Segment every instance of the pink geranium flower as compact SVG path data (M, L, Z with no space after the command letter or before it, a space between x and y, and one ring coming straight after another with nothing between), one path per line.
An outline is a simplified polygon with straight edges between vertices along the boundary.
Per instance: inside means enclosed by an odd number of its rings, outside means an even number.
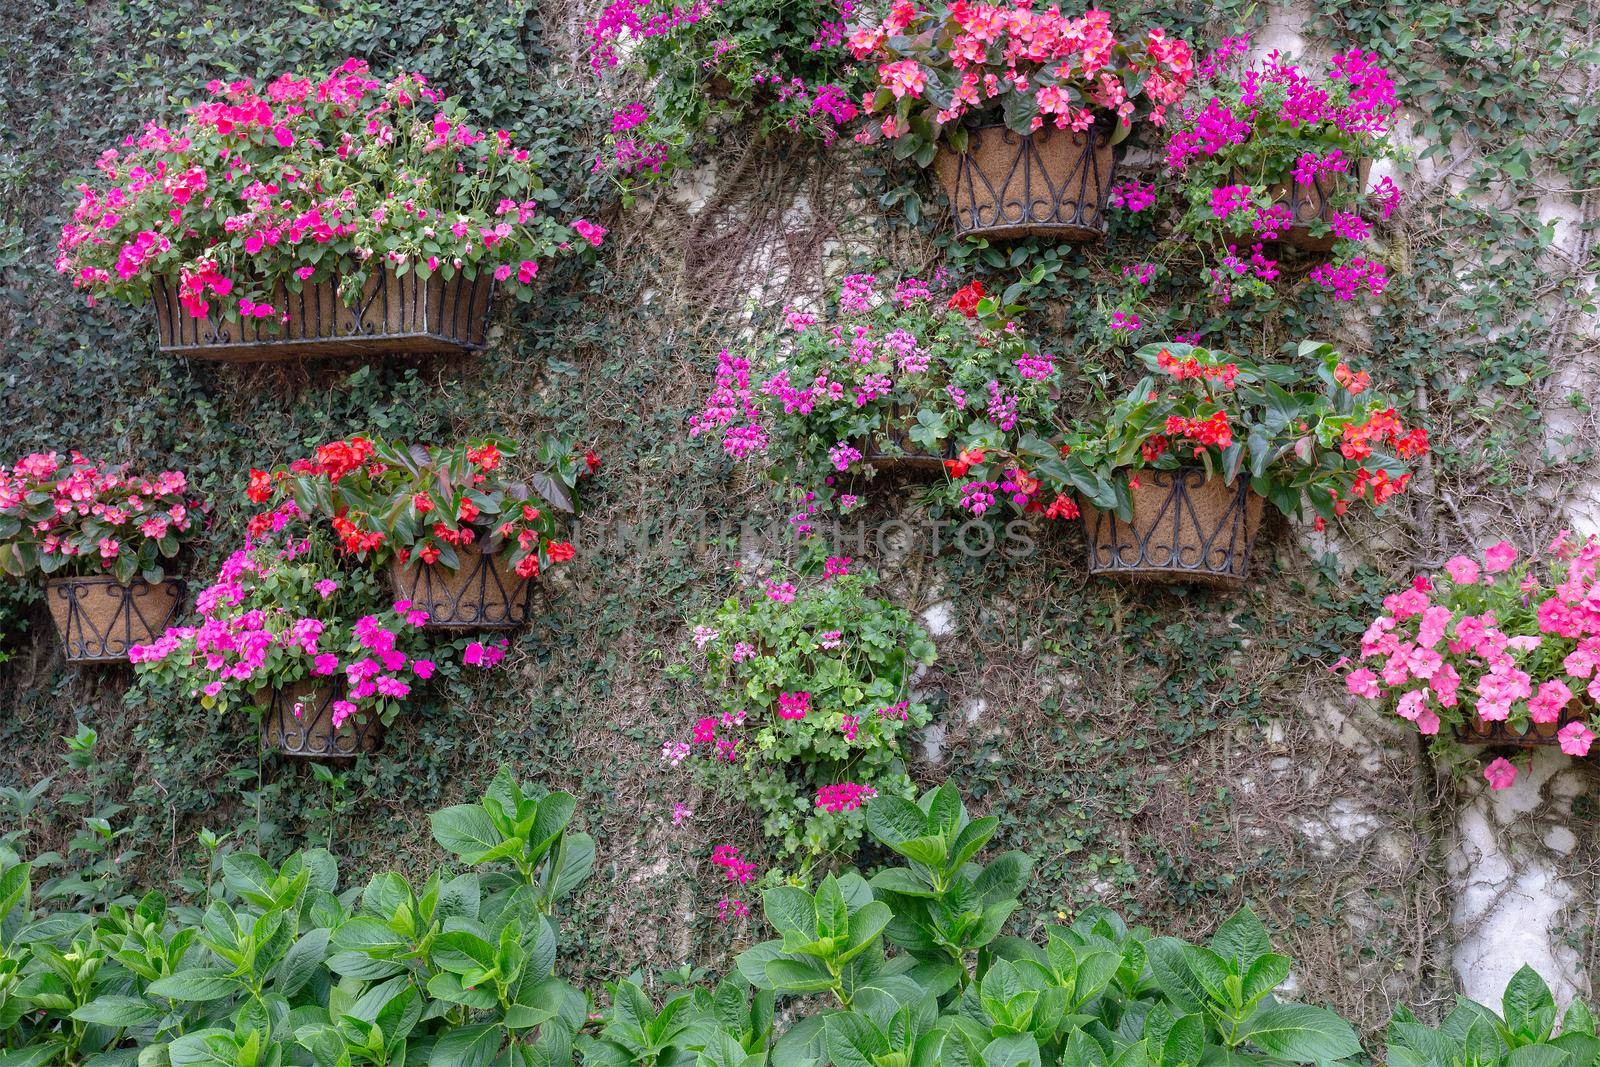
M1517 777L1517 768L1509 761L1502 757L1494 760L1484 769L1484 777L1488 782L1491 788L1497 791L1509 788L1515 781Z

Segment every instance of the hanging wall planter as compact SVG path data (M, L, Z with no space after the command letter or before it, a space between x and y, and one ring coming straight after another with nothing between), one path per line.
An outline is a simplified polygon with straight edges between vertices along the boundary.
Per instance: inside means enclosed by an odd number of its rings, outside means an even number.
M263 748L285 756L310 759L346 759L375 751L382 745L384 723L370 706L362 707L335 726L335 704L345 699L344 685L328 680L308 679L284 688L258 691L254 699L262 714L261 732Z
M1264 499L1250 489L1247 478L1237 478L1231 485L1195 466L1172 471L1148 469L1138 472L1138 486L1129 488L1133 514L1128 521L1081 500L1083 520L1089 544L1090 573L1163 581L1187 581L1223 585L1241 584L1248 576L1250 553L1261 523Z
M970 128L964 152L941 144L933 166L949 200L957 236L1011 239L1039 236L1074 242L1098 241L1106 232L1105 211L1115 172L1114 150L1098 124L1081 131L1046 128L1024 135L998 124Z
M288 315L285 322L280 317L243 319L193 318L180 304L176 285L169 282L154 290L161 351L195 358L242 362L409 353L459 353L484 347L495 280L483 272L470 280L459 274L448 280L437 274L425 280L413 272L400 276L382 270L370 278L354 307L343 302L334 281L312 282L295 294L280 280L266 303Z
M424 630L449 631L512 630L525 624L531 611L532 583L516 574L502 553L483 553L475 544L458 548L460 565L454 571L439 564L428 565L413 557L410 562L392 564L392 577L397 598L411 601L413 607L429 613Z
M1535 748L1561 745L1560 731L1572 723L1586 724L1590 718L1590 711L1577 699L1563 708L1557 720L1550 723L1528 722L1525 728L1519 729L1509 721L1487 721L1474 714L1463 723L1452 728L1455 740L1463 744Z
M907 419L902 408L894 407L887 413L886 424L878 433L865 437L859 446L866 464L882 474L917 480L938 479L946 473L945 461L956 457L956 444L954 436L946 437L941 451L936 454L910 437L911 420Z
M1287 204L1292 214L1292 224L1281 236L1282 242L1303 251L1321 253L1332 252L1338 237L1329 230L1316 237L1312 233L1312 225L1321 224L1321 230L1331 221L1334 210L1333 204L1341 200L1352 201L1365 189L1370 171L1370 161L1364 160L1357 166L1356 177L1331 171L1319 172L1309 183L1292 179L1269 186L1268 193L1275 203Z
M165 630L177 613L184 591L183 583L173 578L152 584L137 579L125 587L109 575L47 579L45 586L45 600L62 641L67 662L82 664L127 663L130 647L151 643Z

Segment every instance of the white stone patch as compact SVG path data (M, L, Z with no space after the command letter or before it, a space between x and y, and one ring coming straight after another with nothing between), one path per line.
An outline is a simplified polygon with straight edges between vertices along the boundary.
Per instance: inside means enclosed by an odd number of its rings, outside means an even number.
M1535 751L1530 769L1522 772L1512 787L1497 793L1478 780L1478 793L1458 815L1459 840L1449 866L1457 896L1452 918L1459 940L1452 960L1466 996L1483 1003L1498 1004L1511 977L1525 964L1530 965L1549 983L1560 1005L1588 992L1577 954L1563 942L1562 913L1575 902L1575 891L1543 853L1538 823L1527 817L1546 803L1545 786L1570 766L1567 758L1558 751Z
M947 636L955 632L954 614L951 602L947 600L941 600L929 606L921 615L924 625L932 637L939 638Z
M692 218L704 209L715 192L717 176L717 166L714 159L694 169L683 173L672 184L667 193L669 201L683 207Z

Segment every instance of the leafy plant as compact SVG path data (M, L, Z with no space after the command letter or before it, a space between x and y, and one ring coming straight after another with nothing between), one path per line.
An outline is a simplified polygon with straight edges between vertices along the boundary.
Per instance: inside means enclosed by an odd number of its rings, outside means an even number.
M1017 459L1021 440L1053 430L1061 375L1053 357L1040 351L1016 325L1022 309L1015 301L1039 276L1034 275L991 297L977 281L947 295L938 277L932 286L912 277L891 285L867 273L844 278L834 321L824 324L811 314L788 310L785 328L759 340L752 359L721 351L715 386L702 412L690 420L690 435L720 433L723 450L735 460L764 455L769 479L800 494L799 533L814 530L818 512L833 504L846 514L863 502L850 476L875 476L874 456L942 457L949 479L942 497L973 516L982 516L1002 501L1012 508L1063 517L1071 502L1038 497L1039 485Z
M1393 1067L1453 1067L1467 1063L1479 1067L1520 1067L1527 1064L1560 1067L1593 1062L1600 1049L1593 1012L1584 1001L1574 1001L1564 1014L1557 1034L1557 1008L1547 983L1526 964L1511 979L1502 998L1501 1012L1465 997L1458 997L1454 1008L1436 1029L1424 1025L1405 1007L1397 1009L1388 1029L1385 1062Z
M1410 462L1428 453L1427 430L1403 426L1392 400L1371 390L1368 372L1352 370L1329 344L1303 341L1296 356L1314 375L1299 366L1255 364L1234 356L1179 343L1146 345L1138 354L1150 374L1121 398L1079 422L1062 443L1033 439L1025 445L1042 480L1064 491L1074 489L1097 508L1131 517L1130 483L1140 469L1172 470L1197 466L1230 484L1243 473L1253 488L1286 515L1299 518L1310 505L1318 528L1362 499L1378 506L1405 489L1411 478Z
M537 455L547 473L536 473L526 483L516 480L505 465L517 456L515 445L502 438L477 438L451 446L426 447L358 435L318 447L313 459L296 461L271 473L252 470L248 496L258 504L290 497L302 513L331 527L343 550L377 567L392 559L404 564L414 556L423 563L458 571L465 549L500 555L521 576L528 579L574 555L570 542L557 539L559 513L574 513L577 483L599 466L597 456L577 457L569 443L547 438Z
M487 275L514 284L524 301L541 264L582 236L597 244L605 231L582 220L559 225L545 208L553 198L538 176L543 159L514 144L508 132L475 128L461 103L447 98L418 74L400 73L385 82L371 76L366 61L351 58L329 73L281 74L259 91L249 78L207 84L207 99L190 106L177 129L151 122L124 151L108 148L97 163L104 186L80 185L82 197L60 235L56 268L89 294L137 302L165 282L174 282L184 312L201 320L211 315L213 300L227 318L275 321L287 318L287 295L323 281L337 281L342 301L354 305L380 271L425 278Z
M188 480L181 471L164 471L152 477L129 472L127 465L105 467L75 452L68 461L53 452L28 455L8 469L0 466L0 570L12 576L52 577L108 574L125 586L140 578L153 584L164 579L167 562L177 555L184 540L195 534L206 506L189 492Z
M1119 40L1111 29L1111 15L1096 9L1074 19L1055 7L1039 10L1027 4L918 6L894 4L881 24L861 28L849 37L852 55L875 66L878 84L868 102L868 112L884 116L876 133L895 141L894 157L929 166L942 140L957 152L965 150L967 127L1001 122L1020 135L1046 126L1082 131L1100 122L1114 143L1129 135L1134 117L1161 117L1180 98L1194 73L1190 45L1156 28L1135 39Z
M771 578L761 592L733 597L697 623L694 642L705 657L705 669L696 672L718 710L697 720L688 739L667 742L667 756L675 765L690 757L707 781L763 813L763 828L785 857L812 857L849 850L862 834L865 818L859 807L866 798L911 793L900 745L906 731L929 721L929 709L908 697L913 670L934 661L935 649L925 630L904 610L867 594L874 577L850 573L836 560L823 577L796 584Z
M720 138L720 127L730 121L750 120L760 133L793 132L831 146L857 113L864 78L843 47L846 21L855 10L854 0L798 0L776 4L768 0L702 0L676 7L661 0L611 0L596 20L587 24L590 69L612 82L613 96L627 101L613 112L605 151L595 163L608 169L628 193L665 178L693 162Z

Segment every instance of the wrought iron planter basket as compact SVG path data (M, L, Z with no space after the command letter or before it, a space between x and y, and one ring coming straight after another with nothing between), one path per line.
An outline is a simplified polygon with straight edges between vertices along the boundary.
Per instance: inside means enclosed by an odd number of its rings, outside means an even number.
M52 578L45 583L45 596L50 614L63 641L66 661L83 664L127 663L131 646L151 643L173 621L183 600L184 584L175 578L152 584L137 580L125 587L110 576Z
M405 564L393 564L392 577L397 597L408 600L429 614L424 630L459 631L510 630L526 624L531 610L532 583L516 574L501 554L486 554L474 545L459 549L460 565L454 572L440 565L429 565L415 559Z
M158 288L154 292L161 351L194 358L246 362L413 353L455 353L484 347L495 281L485 273L469 280L459 275L447 280L438 275L424 280L414 274L398 276L383 270L370 279L355 306L344 304L333 280L309 285L294 294L282 280L274 286L269 304L287 313L289 319L254 319L239 322L191 317L180 304L175 283Z
M1573 722L1587 722L1591 709L1584 701L1575 699L1564 708L1556 722L1549 723L1529 723L1525 729L1519 730L1507 721L1486 721L1475 715L1462 725L1453 728L1454 739L1463 744L1534 748L1559 745L1558 731Z
M375 751L381 746L384 730L383 722L366 708L348 717L336 728L333 724L333 703L346 697L343 685L330 680L308 679L283 689L262 690L256 693L255 700L262 713L261 735L263 748L285 756L309 759L346 759Z
M1044 128L1024 136L1001 124L970 128L968 146L963 153L941 147L934 161L935 171L949 199L957 235L1001 239L1040 236L1075 242L1099 240L1106 232L1106 206L1115 172L1115 153L1098 124L1082 132Z
M1251 550L1260 528L1265 502L1241 476L1230 486L1219 478L1209 478L1203 468L1183 468L1175 471L1143 470L1138 473L1139 487L1130 489L1133 507L1131 521L1124 521L1116 513L1102 511L1083 501L1081 510L1088 541L1090 573L1171 582L1194 582L1226 586L1241 585L1248 577Z
M1336 237L1330 232L1317 237L1311 234L1311 225L1318 223L1329 224L1333 213L1332 200L1353 190L1358 193L1365 189L1370 171L1370 161L1359 161L1355 176L1330 172L1317 175L1310 183L1294 180L1269 186L1268 191L1275 201L1289 205L1292 213L1292 225L1281 235L1282 242L1302 251L1324 253L1332 250Z

